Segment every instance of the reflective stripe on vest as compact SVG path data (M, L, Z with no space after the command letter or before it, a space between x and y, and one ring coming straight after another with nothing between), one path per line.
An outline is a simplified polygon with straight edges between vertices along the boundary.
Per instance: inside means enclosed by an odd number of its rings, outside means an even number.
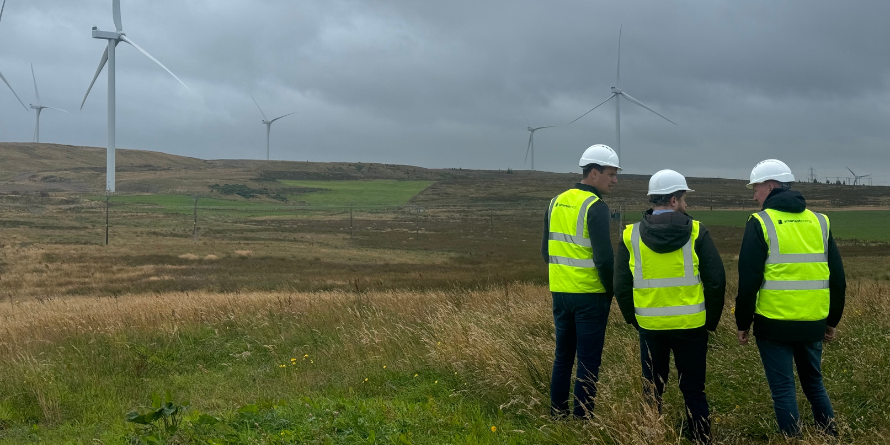
M684 276L675 278L649 279L643 279L642 265L642 261L636 261L635 265L634 282L633 287L638 289L653 288L661 288L683 286L692 286L701 282L700 276L695 274L694 269L694 263L692 253L692 245L693 241L690 236L690 240L683 246ZM631 242L634 250L635 258L641 259L640 246L640 242L639 223L633 225L631 237Z
M764 280L758 293L755 308L755 314L774 320L795 321L811 321L824 320L828 315L830 303L828 256L828 240L830 229L828 218L824 215L807 210L797 213L783 212L772 208L751 215L760 221L763 235L769 246L769 251L764 267Z
M823 241L823 253L787 254L781 254L775 223L765 210L757 213L763 222L766 230L770 245L769 254L766 261L766 265L773 264L825 263L827 263L828 225L824 215L813 212L819 222ZM771 280L764 280L761 289L772 290L816 290L829 288L829 280L785 280L781 281Z
M693 329L704 326L706 319L703 287L695 265L694 244L700 232L698 221L692 221L693 229L689 239L680 250L681 255L678 259L677 251L660 254L651 250L641 241L640 222L626 228L623 238L625 245L631 252L633 279L634 310L636 318L641 328L653 330ZM667 278L644 279L644 268L651 273L668 274ZM679 273L678 267L682 267L682 276L670 278L670 274ZM646 247L646 267L643 263L643 246Z
M548 261L550 289L553 292L580 293L604 293L605 289L595 266L593 248L589 233L586 234L588 209L599 199L595 193L577 189L571 189L551 200L547 216L549 230L548 237Z

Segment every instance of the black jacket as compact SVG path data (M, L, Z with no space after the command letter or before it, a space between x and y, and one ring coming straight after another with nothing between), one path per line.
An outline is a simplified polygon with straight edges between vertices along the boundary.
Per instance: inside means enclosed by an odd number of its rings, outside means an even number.
M694 249L699 259L699 272L703 286L706 310L706 319L705 328L711 331L716 330L724 307L726 278L722 260L706 227L700 223L699 235L694 245ZM689 240L691 236L693 218L682 212L671 212L653 215L651 208L644 215L640 225L640 236L643 243L657 253L668 253L682 248ZM634 311L633 290L633 276L629 266L630 254L623 240L618 246L614 281L616 299L626 322L638 327Z
M593 250L594 265L606 290L605 296L610 298L613 294L613 281L614 257L610 235L610 211L604 200L600 199L588 208L587 219L588 229ZM545 215L545 219L541 252L544 261L549 263L549 250L548 245L550 228L549 227L549 209ZM602 198L601 194L593 187L582 183L578 183L572 188L593 193Z
M830 299L830 307L827 319L814 321L796 321L774 320L755 314L757 293L763 282L765 264L768 254L768 246L757 218L749 217L745 230L738 262L739 282L735 316L738 329L742 331L749 330L753 320L755 336L762 339L785 342L813 342L822 339L827 325L834 327L839 323L844 308L846 285L842 259L829 229L828 256ZM800 213L806 209L806 201L798 191L774 189L764 202L763 209L772 209L785 212Z

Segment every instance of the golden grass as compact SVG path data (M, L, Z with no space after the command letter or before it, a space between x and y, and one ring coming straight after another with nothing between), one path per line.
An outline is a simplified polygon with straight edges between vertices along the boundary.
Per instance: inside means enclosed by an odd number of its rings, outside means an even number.
M567 426L546 419L550 365L553 351L550 293L542 286L516 284L481 290L355 292L251 292L232 294L204 292L173 293L96 298L80 297L8 302L0 305L0 319L3 323L0 353L38 402L46 420L58 419L58 386L32 351L76 335L115 335L135 329L172 335L192 324L215 326L232 322L244 325L262 325L272 316L298 319L325 319L343 340L335 355L377 357L382 364L398 367L420 357L434 367L452 370L468 384L457 391L495 401L503 411L539 418L539 428L559 443ZM676 409L682 409L682 399L668 395L663 416L645 408L639 393L638 347L636 337L613 307L609 323L597 408L593 420L574 424L570 428L580 428L589 443L682 443ZM889 285L885 282L865 280L850 284L847 315L840 329L841 342L828 348L826 355L841 354L855 347L860 356L848 358L848 366L862 374L887 358L887 351L852 343L844 336L859 323L870 323L887 335L890 330ZM736 379L748 373L762 374L762 369L737 362L735 350L750 355L753 351L732 345L735 328L729 300L717 335L719 340L710 353L712 387L716 379ZM752 422L771 422L772 411L752 412L744 407L740 411L715 409L714 428L720 443L747 443L754 439L737 430ZM838 409L844 434L863 443L882 443L876 439L888 433L887 426L870 431L852 431L842 409ZM827 439L809 431L802 443L827 443ZM421 339L422 350L410 339ZM715 397L732 397L723 391Z

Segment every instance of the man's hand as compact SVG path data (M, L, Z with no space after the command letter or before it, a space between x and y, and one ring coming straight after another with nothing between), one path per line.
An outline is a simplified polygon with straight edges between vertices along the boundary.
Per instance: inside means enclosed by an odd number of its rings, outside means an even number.
M823 340L826 342L830 342L833 341L836 335L837 329L836 327L827 326L826 329Z
M738 339L740 345L747 345L749 340L749 330L745 330L743 331L739 330L737 333Z

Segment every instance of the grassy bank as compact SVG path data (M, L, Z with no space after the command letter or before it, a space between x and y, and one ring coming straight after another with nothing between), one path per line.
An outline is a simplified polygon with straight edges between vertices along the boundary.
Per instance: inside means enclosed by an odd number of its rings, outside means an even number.
M549 295L543 287L517 284L481 290L296 293L171 293L110 298L76 298L4 303L0 308L5 334L0 347L0 441L7 443L122 443L147 432L124 419L129 410L149 410L153 394L170 394L175 406L189 400L176 432L154 432L168 443L675 443L682 442L682 400L673 377L663 416L642 410L638 393L638 347L635 335L613 307L605 349L600 398L594 419L587 422L553 422L546 417L552 341ZM890 388L880 383L889 379L887 283L864 281L851 285L848 310L837 342L826 346L824 372L845 443L883 443L890 434ZM767 386L755 348L736 346L729 301L722 323L710 343L708 392L718 443L785 443L776 432ZM809 431L803 443L824 443L825 439ZM812 421L805 402L801 403L804 421Z

